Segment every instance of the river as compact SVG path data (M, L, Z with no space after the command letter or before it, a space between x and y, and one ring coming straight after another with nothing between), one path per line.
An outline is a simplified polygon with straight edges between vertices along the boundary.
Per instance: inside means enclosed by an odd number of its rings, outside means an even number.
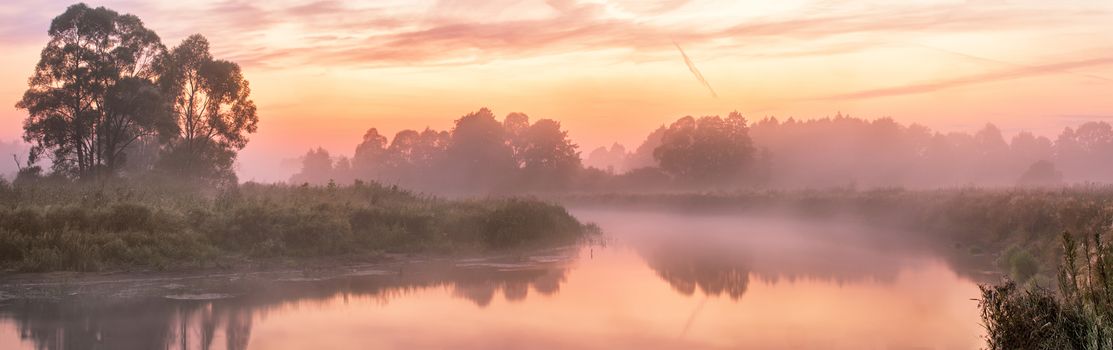
M576 210L578 218L597 223L605 234L599 242L527 255L473 259L412 261L294 275L213 275L191 279L152 280L139 283L158 293L136 293L125 286L111 287L112 293L65 292L55 298L9 299L0 303L0 349L695 349L976 349L984 345L976 301L981 267L961 261L951 247L913 233L891 232L843 222L817 222L779 217L688 215L653 212Z

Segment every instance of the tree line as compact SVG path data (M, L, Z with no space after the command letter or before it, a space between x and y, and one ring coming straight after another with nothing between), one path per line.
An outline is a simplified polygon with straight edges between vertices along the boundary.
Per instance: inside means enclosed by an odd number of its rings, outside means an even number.
M26 91L16 107L27 111L23 139L31 145L28 157L17 178L43 177L43 170L37 165L44 156L50 160L52 176L76 179L98 179L126 174L161 172L176 176L207 181L235 181L233 165L237 152L247 145L247 135L257 130L258 119L248 83L237 63L213 58L207 39L199 34L190 36L174 47L168 49L155 32L147 28L138 17L102 7L92 8L79 2L52 20L48 33L50 39L42 51Z
M653 147L654 167L619 175L583 165L578 148L557 120L541 119L531 123L527 114L511 112L500 121L489 109L484 108L456 119L452 130L402 130L390 140L375 128L368 129L351 157L333 157L324 148L310 149L303 158L301 171L290 178L293 183L323 184L331 182L349 183L356 180L368 179L426 191L460 193L482 193L528 191L561 191L608 187L616 182L653 185L659 182L684 186L730 185L755 181L763 157L755 149L749 136L747 120L736 112L725 118L710 116L698 118L686 117L659 131L660 145Z
M885 187L1014 186L1050 186L1072 183L1110 182L1113 174L1113 126L1106 122L1086 122L1074 127L1067 127L1054 139L1023 131L1006 140L1001 130L993 124L987 124L974 132L938 132L919 124L901 124L891 118L863 119L839 114L833 117L807 120L764 118L750 125L749 134L756 156L750 180L735 178L743 183L772 188ZM599 148L589 153L584 164L616 174L644 174L660 165L656 153L667 141L663 137L672 127L663 126L648 135L643 143L632 152L617 144L608 148Z
M332 181L349 183L357 179L374 180L410 188L439 192L484 193L510 191L522 189L561 190L568 189L582 167L578 149L557 120L541 119L531 123L527 114L511 113L501 121L487 108L459 117L450 131L438 131L427 128L421 131L411 130L400 131L390 140L375 128L367 130L351 158L343 157L333 159L327 151L319 148L311 150L304 156L302 170L290 179L295 183L323 184Z
M1053 186L1067 183L1106 182L1113 178L1113 128L1107 122L1088 122L1065 130L1053 140L1022 131L1007 141L1000 129L990 123L975 132L938 132L918 124L905 125L888 118L870 120L841 115L804 121L767 117L752 123L735 111L725 116L682 117L649 133L640 145L630 152L621 145L596 148L584 158L557 121L543 119L531 124L527 115L512 112L499 121L489 109L482 109L459 118L451 130L403 130L390 139L374 128L368 130L351 158L333 157L324 149L312 149L304 156L302 169L290 182L319 184L369 179L432 192L597 191L691 190L758 188L896 187L1001 186Z

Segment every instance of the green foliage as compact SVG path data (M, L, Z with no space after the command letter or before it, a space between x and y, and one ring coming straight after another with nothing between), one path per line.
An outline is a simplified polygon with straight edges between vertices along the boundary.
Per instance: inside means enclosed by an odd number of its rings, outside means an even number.
M998 259L998 267L1005 272L1015 281L1020 284L1024 284L1027 282L1039 272L1039 261L1027 250L1015 245L1009 247Z
M561 207L529 199L502 199L451 201L420 196L398 188L362 183L350 186L300 186L245 184L221 189L165 186L161 182L99 185L65 182L13 185L0 181L0 268L30 271L74 270L81 271L134 267L155 268L206 267L220 259L293 258L400 252L444 253L495 250L570 243L594 231L581 224Z

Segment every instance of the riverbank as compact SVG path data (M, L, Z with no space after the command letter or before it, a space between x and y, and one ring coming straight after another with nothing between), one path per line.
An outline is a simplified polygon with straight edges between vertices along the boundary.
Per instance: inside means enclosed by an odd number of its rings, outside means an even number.
M171 184L75 183L0 184L0 268L6 271L40 272L53 271L80 271L224 269L261 263L325 258L371 260L391 254L461 255L566 245L587 238L598 231L594 226L579 222L561 206L530 198L448 200L372 183L360 183L350 186L304 186L245 184L210 189Z
M440 255L388 254L374 257L374 261L367 260L323 258L309 258L283 262L271 261L248 265L239 265L223 269L200 269L175 271L33 272L7 272L0 275L0 307L7 301L26 300L110 299L161 298L188 300L201 299L216 299L238 296L277 286L286 287L292 283L325 283L357 280L372 280L377 283L428 280L427 284L434 284L441 280L474 274L513 273L517 271L545 270L567 265L577 258L578 245L527 250L495 254L446 256Z

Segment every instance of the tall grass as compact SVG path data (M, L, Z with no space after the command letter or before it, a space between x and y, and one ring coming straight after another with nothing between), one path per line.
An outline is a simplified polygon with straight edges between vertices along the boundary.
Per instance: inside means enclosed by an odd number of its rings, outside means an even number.
M454 253L522 248L534 245L572 243L595 229L580 223L562 207L532 199L448 200L415 194L399 188L361 182L346 187L245 184L213 189L146 183L77 184L64 182L14 185L0 181L0 268L30 271L75 270L83 271L127 267L167 268L205 266L213 261L278 257L291 258L399 252Z
M1002 285L981 287L982 297L979 303L982 313L982 319L987 331L987 344L990 349L1113 349L1113 245L1103 240L1101 229L1085 236L1080 244L1069 232L1062 235L1063 259L1058 273L1059 285L1058 293L1037 287L1021 288L1015 283L1010 281Z

